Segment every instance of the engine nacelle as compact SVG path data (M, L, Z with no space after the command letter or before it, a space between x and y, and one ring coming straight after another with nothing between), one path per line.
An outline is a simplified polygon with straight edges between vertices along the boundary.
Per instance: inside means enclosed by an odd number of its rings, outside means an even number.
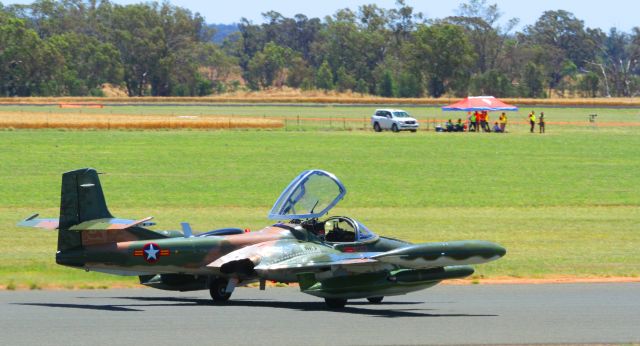
M400 295L434 286L443 280L462 278L473 274L474 270L471 266L452 266L451 267L424 269L403 269L390 272L380 272L334 277L320 281L315 280L315 274L311 273L300 274L298 278L302 292L322 298L353 299L385 296Z

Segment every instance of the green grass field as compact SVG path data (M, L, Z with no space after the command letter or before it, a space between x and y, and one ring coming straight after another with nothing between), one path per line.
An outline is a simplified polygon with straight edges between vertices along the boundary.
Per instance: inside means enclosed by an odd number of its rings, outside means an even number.
M89 166L107 174L100 176L111 211L118 217L136 218L154 215L159 229L178 229L180 221L189 221L198 232L228 226L256 229L270 224L265 215L285 185L302 170L314 167L331 171L340 177L350 192L331 214L355 216L377 233L418 242L466 239L483 239L498 242L508 248L508 255L499 261L477 267L477 276L542 278L558 276L595 277L621 276L634 277L640 276L640 149L640 128L549 127L547 135L529 134L522 124L509 134L378 133L358 131L304 131L278 130L256 131L81 131L44 130L40 131L0 131L0 286L35 288L49 286L72 287L99 287L136 282L132 279L67 269L54 264L56 233L15 227L16 222L34 212L57 218L61 172ZM609 111L618 119L636 121L638 110ZM594 110L563 109L566 118L581 116ZM309 107L299 107L289 112L307 112Z

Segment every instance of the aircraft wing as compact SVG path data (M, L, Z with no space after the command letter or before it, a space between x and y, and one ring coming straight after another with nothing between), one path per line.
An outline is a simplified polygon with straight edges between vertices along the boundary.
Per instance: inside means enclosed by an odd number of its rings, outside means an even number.
M305 271L322 271L339 267L348 271L360 266L359 270L378 270L385 267L416 269L424 269L484 263L492 261L503 256L506 251L500 246L491 242L472 240L467 241L458 241L439 243L427 243L411 245L384 252L359 252L347 253L340 252L303 254L292 258L270 263L266 260L256 266L254 270L290 270L298 272Z
M254 268L255 271L266 276L275 272L288 272L292 273L334 271L338 270L348 272L367 272L380 270L385 264L370 257L380 253L376 252L374 253L344 253L322 254L315 254L303 255L274 263L270 263L267 261L258 265Z
M331 247L322 244L305 242L294 240L277 240L248 246L232 252L219 258L207 266L211 269L226 274L242 274L249 275L257 273L260 277L267 278L295 276L300 273L319 273L330 272L334 274L342 274L363 273L395 269L426 269L484 263L494 260L503 256L506 250L496 244L482 241L461 241L442 243L429 243L410 245L385 252L340 252Z
M210 263L207 267L216 272L230 275L235 273L249 275L255 272L261 277L269 278L275 275L294 275L299 272L317 272L343 270L349 272L366 272L380 269L382 262L369 258L378 253L342 253L330 247L321 244L302 242L295 240L277 240L248 246L227 254Z

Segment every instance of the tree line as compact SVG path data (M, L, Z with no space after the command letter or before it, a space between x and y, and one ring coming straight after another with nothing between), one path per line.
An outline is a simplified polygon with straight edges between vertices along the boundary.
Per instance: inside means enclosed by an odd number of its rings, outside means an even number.
M256 24L242 18L237 30L220 44L212 42L215 32L199 14L166 2L117 5L105 0L38 0L29 5L0 6L0 96L63 96L102 95L101 84L108 83L123 87L130 96L198 96L247 88L253 90L284 87L345 91L392 97L438 97L445 95L491 94L499 97L600 96L632 97L640 93L640 27L628 33L612 28L608 32L588 27L571 13L563 10L545 11L535 23L517 31L518 19L503 20L499 7L484 0L470 0L459 7L454 16L434 19L425 18L402 0L397 0L395 8L385 9L372 4L353 9L346 8L322 19L299 14L289 18L273 11L264 14L264 23Z

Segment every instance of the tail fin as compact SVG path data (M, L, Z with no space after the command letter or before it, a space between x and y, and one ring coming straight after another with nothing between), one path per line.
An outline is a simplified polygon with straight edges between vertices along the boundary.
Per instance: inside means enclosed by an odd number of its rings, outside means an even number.
M96 170L89 168L85 168L64 173L62 179L58 244L58 251L62 251L70 249L77 248L82 246L82 238L80 232L69 230L69 228L85 221L106 218L113 218L107 207L101 185Z

